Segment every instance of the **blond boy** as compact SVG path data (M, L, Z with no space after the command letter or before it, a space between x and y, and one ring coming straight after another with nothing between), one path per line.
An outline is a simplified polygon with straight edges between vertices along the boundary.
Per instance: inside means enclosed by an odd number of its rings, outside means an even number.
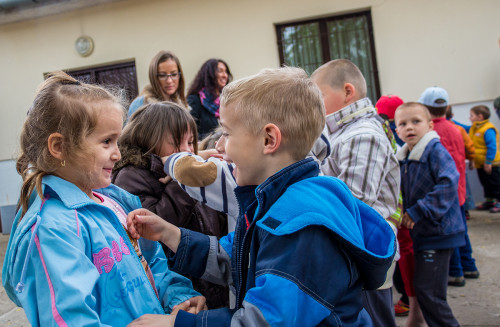
M394 255L394 235L389 227L375 211L353 197L345 185L338 178L318 177L319 167L313 159L304 159L323 129L325 118L323 102L319 91L303 70L297 68L265 69L258 74L232 83L225 87L221 95L220 119L224 132L216 147L226 160L235 164L234 176L238 185L235 190L240 209L236 230L221 240L173 226L148 211L140 210L129 215L129 228L133 235L162 241L174 252L170 257L172 269L211 281L234 286L236 294L236 308L204 311L197 315L181 312L176 316L144 316L130 326L162 318L174 326L259 326L278 325L287 326L346 325L371 326L367 313L362 309L361 288L373 289L381 285Z

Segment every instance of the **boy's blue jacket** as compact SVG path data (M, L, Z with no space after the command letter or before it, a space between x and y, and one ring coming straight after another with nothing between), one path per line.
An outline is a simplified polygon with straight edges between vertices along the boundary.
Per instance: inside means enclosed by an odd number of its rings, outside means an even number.
M395 237L388 223L375 211L354 197L343 182L333 177L317 177L319 170L318 165L311 159L305 159L283 169L258 186L237 187L235 191L240 205L240 214L235 231L217 242L215 238L182 229L181 242L175 255L170 257L172 268L181 273L188 273L211 281L235 285L236 305L235 310L221 309L202 311L197 315L181 312L177 315L175 326L371 326L371 321L362 305L362 289L375 289L383 284L395 252Z
M30 200L30 205L23 219L19 223L19 212L13 225L2 271L3 284L11 300L23 307L30 323L35 326L124 326L145 313L169 313L173 306L199 294L192 289L191 282L186 278L167 269L167 261L159 243L141 239L139 243L143 254L150 266L159 295L158 299L125 230L112 210L93 201L75 185L55 176L44 176L43 184L44 201L34 192ZM140 199L113 185L96 191L115 200L127 212L140 207Z
M464 233L465 229L462 218L458 198L458 183L459 175L452 157L440 142L438 135L434 130L424 135L410 152L406 144L398 151L397 156L401 166L401 183L404 209L415 223L414 229L410 230L415 251L426 250L446 249L458 247L465 245Z

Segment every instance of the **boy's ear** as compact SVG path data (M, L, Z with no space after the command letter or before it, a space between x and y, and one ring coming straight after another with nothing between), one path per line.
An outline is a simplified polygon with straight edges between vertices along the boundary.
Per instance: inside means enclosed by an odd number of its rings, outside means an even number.
M264 154L269 154L274 153L277 151L281 144L282 139L281 138L281 133L280 129L274 124L270 123L265 125L263 129L264 133Z
M48 140L48 149L51 155L55 158L60 160L64 160L63 155L63 140L64 138L62 134L58 133L53 133L49 135Z
M356 90L353 84L349 83L345 83L344 85L345 101L347 103L349 103L355 99L356 94Z
M432 131L434 128L434 123L432 120L429 122L429 126Z

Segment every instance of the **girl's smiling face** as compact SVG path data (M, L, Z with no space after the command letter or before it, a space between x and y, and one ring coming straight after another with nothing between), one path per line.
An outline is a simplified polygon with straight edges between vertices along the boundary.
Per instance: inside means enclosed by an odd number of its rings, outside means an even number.
M59 169L57 175L69 181L78 187L92 199L94 199L92 190L109 186L111 182L111 174L114 165L121 157L117 142L122 130L123 120L122 108L118 104L108 101L104 101L97 106L94 110L98 110L97 124L93 132L84 139L83 144L85 153L76 154L73 158L67 158L65 161L65 166ZM72 156L71 152L68 156Z

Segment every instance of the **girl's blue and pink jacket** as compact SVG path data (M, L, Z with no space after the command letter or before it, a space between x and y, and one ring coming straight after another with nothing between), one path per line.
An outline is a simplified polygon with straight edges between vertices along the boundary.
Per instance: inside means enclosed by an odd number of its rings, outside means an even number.
M3 284L11 300L23 307L30 323L35 326L124 326L144 314L170 312L173 306L199 294L192 289L191 282L186 278L169 270L165 256L159 243L140 239L139 244L143 255L151 268L156 287L155 292L124 228L112 210L93 201L75 185L55 176L44 176L43 181L43 200L34 192L30 200L30 206L20 223L18 214L14 223L5 258L2 274ZM127 213L141 206L140 199L113 185L96 191L109 197L121 205Z

